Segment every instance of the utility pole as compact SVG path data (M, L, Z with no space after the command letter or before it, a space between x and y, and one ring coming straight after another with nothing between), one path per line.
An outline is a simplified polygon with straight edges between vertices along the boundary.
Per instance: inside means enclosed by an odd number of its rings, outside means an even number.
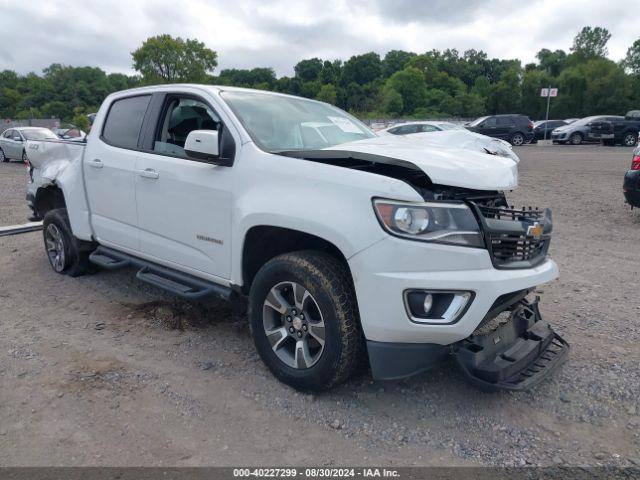
M547 130L548 130L547 126L549 117L550 102L551 94L550 96L551 90L551 86L549 86L548 89L547 99L546 112L545 124L544 135L544 139L546 142L547 136Z

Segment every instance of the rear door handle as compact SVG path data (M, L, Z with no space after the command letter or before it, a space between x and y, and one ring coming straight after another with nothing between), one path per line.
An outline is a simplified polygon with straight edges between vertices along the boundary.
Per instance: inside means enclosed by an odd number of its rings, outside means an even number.
M139 170L138 169L138 173L141 177L153 179L158 179L160 174L156 171L152 169L148 168L149 169Z
M90 161L89 160L89 165L95 168L103 168L104 165L102 161L98 159L94 159Z

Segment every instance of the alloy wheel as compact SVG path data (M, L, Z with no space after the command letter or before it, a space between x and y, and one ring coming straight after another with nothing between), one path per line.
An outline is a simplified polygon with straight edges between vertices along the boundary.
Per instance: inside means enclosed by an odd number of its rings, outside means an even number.
M64 238L61 231L55 224L51 223L47 227L45 234L45 241L48 257L51 264L55 271L59 273L64 270L66 260L64 244Z
M512 142L514 146L521 146L524 142L524 137L520 134L515 134L512 138Z
M263 325L265 334L273 351L280 360L289 367L297 369L308 369L317 363L323 353L325 344L325 326L323 317L317 302L308 290L297 282L287 281L277 284L270 290L263 304Z
M636 139L635 135L631 134L627 134L629 135L625 135L623 142L624 145L627 146L634 146L636 143Z

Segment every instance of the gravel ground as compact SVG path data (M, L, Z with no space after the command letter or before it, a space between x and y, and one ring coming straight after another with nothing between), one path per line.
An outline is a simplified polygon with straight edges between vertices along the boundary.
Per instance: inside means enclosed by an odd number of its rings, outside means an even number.
M529 146L521 148L521 186L509 196L514 204L549 206L554 210L555 233L550 252L561 267L561 279L543 287L542 312L572 345L569 360L553 378L530 392L485 394L469 387L451 362L424 374L401 382L374 382L364 375L324 395L302 395L277 382L260 362L250 339L242 304L209 303L187 304L136 281L131 271L105 272L75 279L54 275L45 259L39 232L0 239L0 465L309 465L559 465L640 465L640 307L637 294L639 257L637 248L640 214L624 204L621 191L622 176L630 161L630 148ZM21 164L0 164L0 226L25 222L28 211L24 204L25 172Z

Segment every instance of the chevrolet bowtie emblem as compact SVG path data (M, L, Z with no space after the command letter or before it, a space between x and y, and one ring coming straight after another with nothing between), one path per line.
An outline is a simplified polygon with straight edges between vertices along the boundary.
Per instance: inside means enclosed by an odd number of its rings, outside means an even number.
M528 227L527 231L527 235L528 237L532 237L537 240L539 240L543 234L544 230L543 226L537 222L533 225Z

